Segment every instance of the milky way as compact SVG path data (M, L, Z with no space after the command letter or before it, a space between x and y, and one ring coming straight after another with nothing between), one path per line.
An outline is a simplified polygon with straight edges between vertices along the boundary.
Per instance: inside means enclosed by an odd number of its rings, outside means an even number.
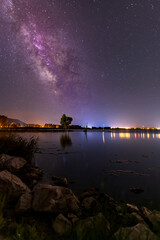
M58 30L55 26L52 30L52 34L49 32L47 23L46 18L43 17L43 9L37 10L34 9L35 4L33 4L31 0L26 1L16 0L2 0L0 4L1 13L3 17L3 19L11 25L12 29L14 28L16 32L17 41L21 44L22 50L25 54L24 58L29 64L32 69L36 74L38 78L43 83L48 86L51 91L56 95L66 94L64 93L72 94L77 93L79 76L78 71L78 63L77 58L74 54L74 50L69 46L65 37L65 34L62 29ZM42 17L36 15L40 10Z
M59 122L60 116L64 113L72 116L76 124L88 125L131 126L151 126L160 127L160 114L159 110L160 94L160 15L160 0L88 0L0 0L0 104L0 113L13 117L18 117L25 121L52 122Z

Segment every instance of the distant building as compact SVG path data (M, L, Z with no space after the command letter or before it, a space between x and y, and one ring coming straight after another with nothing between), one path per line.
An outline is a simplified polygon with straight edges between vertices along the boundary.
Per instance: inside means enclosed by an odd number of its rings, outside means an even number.
M56 128L56 125L54 124L49 123L49 125L47 122L44 126L44 128Z
M24 127L38 128L40 128L42 126L38 124L28 124Z

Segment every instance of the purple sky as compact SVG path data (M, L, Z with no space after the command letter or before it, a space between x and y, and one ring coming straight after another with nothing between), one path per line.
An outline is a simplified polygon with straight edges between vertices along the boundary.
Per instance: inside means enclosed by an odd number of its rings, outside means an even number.
M160 93L160 0L147 0L143 1L135 0L38 0L0 0L0 7L0 113L13 118L18 118L24 122L45 123L59 123L60 116L64 113L74 118L73 124L89 125L122 126L149 126L160 127L160 113L159 109Z

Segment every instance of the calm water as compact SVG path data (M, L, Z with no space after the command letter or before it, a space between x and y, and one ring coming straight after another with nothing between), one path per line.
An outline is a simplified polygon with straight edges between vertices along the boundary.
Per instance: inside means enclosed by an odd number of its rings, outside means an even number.
M44 175L43 182L48 183L52 182L51 178L53 175L65 177L71 180L75 182L69 186L77 193L81 193L86 187L96 187L117 199L125 200L134 203L160 209L160 134L142 133L135 133L87 132L87 134L83 132L70 132L66 134L61 132L53 133L26 133L20 134L25 137L32 136L38 137L39 151L36 155L36 165L44 169ZM136 195L129 190L134 187L139 187L145 190L144 192Z

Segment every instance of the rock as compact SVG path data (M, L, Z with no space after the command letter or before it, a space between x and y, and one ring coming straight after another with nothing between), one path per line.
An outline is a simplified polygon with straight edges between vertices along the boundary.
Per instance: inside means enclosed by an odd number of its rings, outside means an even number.
M25 176L24 180L27 184L28 185L32 188L32 187L38 183L38 175L37 175L34 173L27 173Z
M143 218L136 212L132 212L131 214L134 218L135 216L135 218L137 221L137 223L141 223L145 224L145 222Z
M55 232L62 236L62 235L66 234L65 235L70 233L72 228L72 225L70 221L65 217L61 214L59 214L56 218L53 224L53 228Z
M151 211L145 207L141 207L141 211L144 216L144 217L148 217L151 213Z
M152 211L148 210L146 207L142 207L141 209L144 216L148 223L150 223L150 224L152 227L153 231L160 234L160 212L158 211L154 211L156 210Z
M27 170L27 173L23 176L23 180L31 187L32 187L38 183L38 179L39 181L42 176L43 172L41 169L37 168L36 168L29 166Z
M28 180L33 181L34 180L38 180L38 178L39 178L37 174L30 172L26 174L26 175L28 179Z
M42 177L43 173L43 170L37 167L29 167L28 171L33 174L37 175L39 178Z
M57 177L58 176L53 176L52 179L55 185L62 186L67 186L69 184L67 178Z
M108 239L108 237L110 229L110 225L109 223L103 215L104 214L100 213L99 214L93 217L89 217L85 219L79 221L76 228L77 239L83 239L81 240L90 239Z
M152 223L152 227L153 231L159 234L160 234L160 212L158 211L154 211L156 210L152 211L150 215L148 217L149 221Z
M77 198L70 189L64 187L48 185L44 184L39 184L41 185L37 185L34 190L33 201L32 206L35 211L42 212L60 213L73 212L78 212L79 210L79 201Z
M82 207L86 210L89 211L87 210L91 210L96 206L97 202L95 198L93 197L87 197L83 199L82 203Z
M119 214L123 213L123 209L122 206L115 203L114 203L113 207L114 207L118 214Z
M130 191L136 194L140 194L140 193L144 192L144 190L140 188L130 188Z
M22 195L20 197L17 204L15 209L17 213L18 211L19 213L29 211L27 210L31 209L32 194L27 192Z
M126 205L129 211L132 212L139 212L139 210L137 206L127 203Z
M82 193L80 198L83 199L87 197L96 196L97 196L98 192L98 190L94 188L89 188L87 189Z
M19 197L23 194L27 192L30 192L30 190L27 186L27 185L22 182L21 179L7 171L8 170L5 170L0 172L0 191L4 193L6 193L13 197Z
M38 181L34 179L32 183L32 185L36 185L38 182Z
M26 164L27 163L25 159L21 157L15 157L4 154L3 154L1 155L0 156L0 168L3 169L7 170L14 173L19 172Z
M141 223L138 224L132 227L120 228L114 235L116 240L147 240L159 240L159 238L145 225Z
M68 215L67 216L70 221L74 224L80 219L76 216L76 215L72 213L68 213Z

